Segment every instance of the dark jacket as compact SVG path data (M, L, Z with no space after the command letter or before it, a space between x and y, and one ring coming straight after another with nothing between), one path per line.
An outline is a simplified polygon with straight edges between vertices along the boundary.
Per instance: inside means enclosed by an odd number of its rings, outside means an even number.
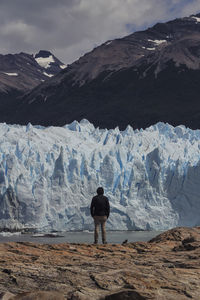
M91 215L92 217L97 216L107 216L107 218L109 217L110 209L109 201L107 197L103 195L97 195L93 197L90 208Z

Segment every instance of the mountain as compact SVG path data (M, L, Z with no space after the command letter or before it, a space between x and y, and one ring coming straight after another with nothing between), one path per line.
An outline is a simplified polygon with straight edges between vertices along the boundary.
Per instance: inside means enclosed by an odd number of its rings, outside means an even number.
M85 118L101 128L113 128L117 125L122 130L129 124L134 128L145 128L159 121L167 122L173 125L183 124L193 129L200 128L200 104L199 100L200 88L200 14L178 19L165 23L159 23L144 31L136 32L123 38L106 42L85 55L49 80L38 86L25 96L19 104L17 112L13 118L13 122L23 124L30 123L44 125L61 125Z
M66 67L61 61L60 61L51 53L49 51L41 50L35 56L25 53L14 54L0 55L0 118L1 122L12 120L13 114L18 104L17 97L21 96L43 82L49 78L53 76Z
M178 226L193 226L200 225L200 204L199 200L200 188L200 154L200 130L191 130L182 126L174 127L168 124L159 123L144 130L133 130L129 125L123 132L118 129L110 130L96 128L86 120L82 120L80 123L76 122L60 127L46 127L27 125L28 126L0 124L0 228L29 227L37 228L41 230L84 230L93 229L93 222L89 210L91 199L96 193L97 186L103 186L111 204L111 213L107 223L108 229L121 230L133 230L152 229L161 230Z

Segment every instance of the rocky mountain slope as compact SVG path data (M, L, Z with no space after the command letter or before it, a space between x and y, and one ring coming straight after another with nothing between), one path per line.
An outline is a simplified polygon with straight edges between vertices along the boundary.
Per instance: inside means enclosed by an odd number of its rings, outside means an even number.
M40 50L36 55L32 55L25 53L2 55L0 55L0 121L2 122L12 120L12 117L18 104L16 98L24 94L56 74L62 70L66 67L63 63L56 58L53 54L48 51Z
M168 300L186 300L190 299L199 300L200 288L199 282L200 272L200 227L196 228L177 228L164 233L149 242L143 242L129 243L125 245L114 244L100 245L78 244L58 244L50 245L30 243L26 242L20 243L12 243L0 244L0 285L1 299L9 300L33 300L37 299L50 300L59 300L63 299L74 300L134 300L155 300L159 299Z
M36 55L31 55L26 53L12 54L4 55L0 54L0 92L8 93L12 89L24 92L25 91L30 90L48 78L53 76L62 70L66 66L61 62L52 54L48 51L41 50Z
M30 121L35 124L48 125L63 125L67 123L85 118L97 126L111 128L118 126L123 129L129 124L134 128L146 127L160 121L168 122L174 125L184 124L192 128L200 128L200 110L199 99L200 87L199 83L200 75L200 14L179 19L164 23L159 23L144 31L137 32L123 38L107 42L86 54L52 79L35 88L23 98L14 117L15 122L24 124Z

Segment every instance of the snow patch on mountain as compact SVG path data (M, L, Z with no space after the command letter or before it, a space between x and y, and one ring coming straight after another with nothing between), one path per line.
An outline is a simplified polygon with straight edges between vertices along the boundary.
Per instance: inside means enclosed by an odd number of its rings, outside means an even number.
M193 16L192 18L196 20L197 24L198 23L200 22L200 18L198 17Z
M88 230L93 228L93 223L89 209L91 198L95 195L97 186L103 186L111 204L111 213L107 223L108 229L120 230L151 229L165 229L177 226L191 226L200 225L200 197L200 130L191 130L182 126L174 127L168 124L159 123L144 130L133 130L129 125L123 132L116 128L112 130L96 128L86 120L79 122L75 121L62 127L47 127L27 125L28 126L0 124L0 227L36 227L43 230Z
M154 40L148 39L148 41L156 44L158 45L168 42L165 40Z
M11 73L5 72L3 73L9 76L18 76L18 73Z
M147 49L145 50L153 51L157 49L155 47L151 48L146 47L142 46L142 49Z
M43 72L44 75L49 77L53 77L54 75L53 74L49 74L45 72Z
M36 62L42 67L46 69L50 67L51 63L54 63L55 61L52 55L48 56L50 57L39 57L35 58Z
M64 69L68 67L64 64L63 64L59 66L61 67L59 68Z
M111 44L113 41L109 41L104 44L107 45L107 46Z

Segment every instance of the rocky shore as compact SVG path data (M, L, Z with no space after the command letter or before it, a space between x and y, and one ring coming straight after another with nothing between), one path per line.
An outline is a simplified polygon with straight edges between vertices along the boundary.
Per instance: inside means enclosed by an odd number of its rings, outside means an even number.
M148 242L143 242L127 243L123 245L115 244L100 245L80 244L62 244L56 245L38 244L25 242L0 244L0 299L6 300L10 299L37 300L59 300L63 299L76 300L123 300L130 299L137 300L156 299L163 300L167 299L172 300L200 299L200 227L193 228L176 228L165 232Z

